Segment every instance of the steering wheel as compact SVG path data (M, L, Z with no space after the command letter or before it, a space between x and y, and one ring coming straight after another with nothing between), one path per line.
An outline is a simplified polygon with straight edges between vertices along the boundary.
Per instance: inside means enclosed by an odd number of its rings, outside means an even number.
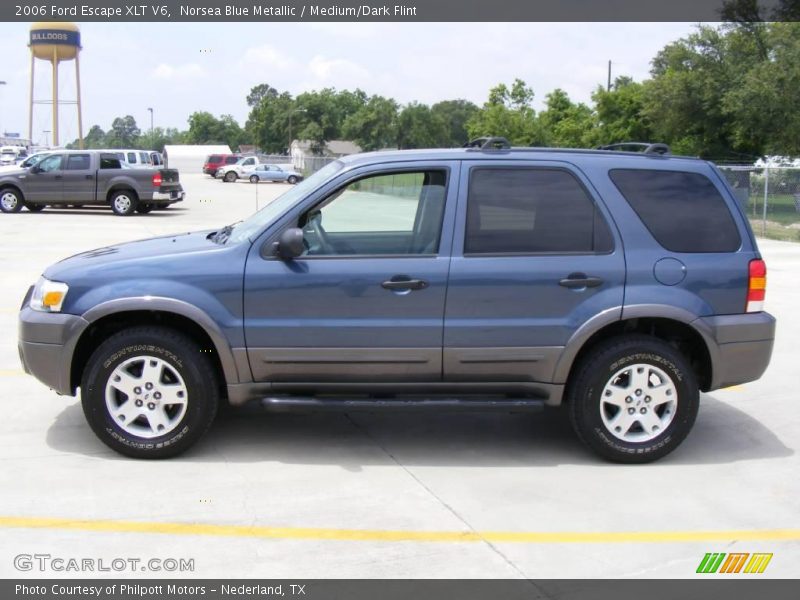
M337 253L327 234L321 224L321 213L317 212L309 218L303 228L304 235L303 242L307 250L306 254L313 255L317 254L328 255Z

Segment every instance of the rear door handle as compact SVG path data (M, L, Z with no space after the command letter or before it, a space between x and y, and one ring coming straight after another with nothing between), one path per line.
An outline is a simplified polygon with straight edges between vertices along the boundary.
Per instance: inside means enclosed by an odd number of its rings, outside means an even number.
M58 180L62 179L62 176L60 175L56 175L55 174L54 179Z
M92 175L85 175L85 178L89 180L93 179L95 177Z
M572 273L565 278L559 281L559 285L572 289L597 287L603 284L604 280L601 278L587 275L583 273Z
M403 276L396 276L391 279L383 282L381 285L384 289L391 290L421 290L428 287L428 282L420 279L413 279Z

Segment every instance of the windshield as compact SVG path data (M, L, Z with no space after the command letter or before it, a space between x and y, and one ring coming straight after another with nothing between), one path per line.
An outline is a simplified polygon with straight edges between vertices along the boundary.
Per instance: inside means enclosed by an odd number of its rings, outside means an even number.
M289 190L236 226L228 239L234 243L240 242L246 239L254 240L255 236L296 202L315 189L343 168L343 163L337 160L327 165Z

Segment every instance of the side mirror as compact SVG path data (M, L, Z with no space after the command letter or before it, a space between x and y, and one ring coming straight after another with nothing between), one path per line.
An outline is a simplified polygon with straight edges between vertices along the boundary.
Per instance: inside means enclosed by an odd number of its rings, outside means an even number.
M35 165L29 168L29 172L33 174L37 174L43 171L42 170L38 165L37 165Z
M299 228L291 228L284 231L281 235L276 245L275 251L276 255L285 260L290 260L302 255L305 250L303 239L303 230Z

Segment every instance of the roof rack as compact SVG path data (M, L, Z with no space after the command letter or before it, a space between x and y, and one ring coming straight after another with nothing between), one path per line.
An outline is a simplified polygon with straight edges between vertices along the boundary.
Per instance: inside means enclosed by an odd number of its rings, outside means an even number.
M645 154L652 154L665 155L670 154L670 149L668 145L663 143L633 142L623 142L606 145L602 145L597 147L598 150L615 150L638 149Z
M508 140L504 137L480 137L469 141L462 147L475 150L504 150L511 149L511 146Z

